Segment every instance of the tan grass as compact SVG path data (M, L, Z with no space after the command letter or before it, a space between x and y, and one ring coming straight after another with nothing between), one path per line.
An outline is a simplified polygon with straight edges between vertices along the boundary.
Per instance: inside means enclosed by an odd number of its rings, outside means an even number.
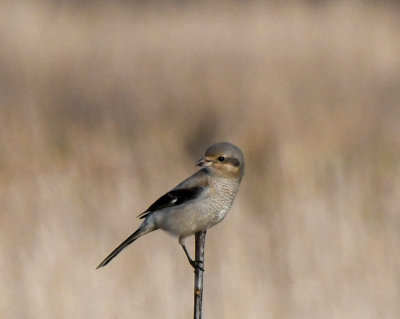
M204 318L397 318L400 311L400 42L400 13L395 5L340 2L321 4L270 5L229 3L162 7L116 4L78 6L31 1L23 3L3 1L0 6L0 318L190 318L192 311L192 272L177 242L166 234L155 232L135 243L102 271L94 270L99 261L136 228L140 222L134 218L158 196L195 170L193 164L211 142L223 140L234 142L244 150L248 169L239 195L229 217L207 234Z

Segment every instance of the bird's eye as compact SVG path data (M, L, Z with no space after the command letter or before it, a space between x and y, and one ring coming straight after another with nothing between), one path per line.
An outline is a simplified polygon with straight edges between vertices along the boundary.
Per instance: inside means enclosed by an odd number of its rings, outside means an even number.
M224 162L225 161L225 157L224 156L220 156L219 158L218 156L218 161L220 162Z

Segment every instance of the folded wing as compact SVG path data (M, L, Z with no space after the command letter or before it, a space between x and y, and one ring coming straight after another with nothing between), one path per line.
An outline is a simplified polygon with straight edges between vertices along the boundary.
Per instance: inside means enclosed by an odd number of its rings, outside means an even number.
M158 199L144 212L137 216L140 218L144 218L148 216L152 212L166 208L175 206L180 205L194 199L198 198L205 189L208 184L208 175L205 171L201 170L196 173L181 183L173 189Z

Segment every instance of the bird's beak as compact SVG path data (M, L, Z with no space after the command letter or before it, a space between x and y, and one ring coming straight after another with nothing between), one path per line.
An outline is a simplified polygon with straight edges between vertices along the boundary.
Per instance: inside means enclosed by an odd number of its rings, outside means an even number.
M205 166L209 166L213 163L212 162L211 160L207 160L207 159L203 157L204 158L202 158L196 162L196 166L202 167Z

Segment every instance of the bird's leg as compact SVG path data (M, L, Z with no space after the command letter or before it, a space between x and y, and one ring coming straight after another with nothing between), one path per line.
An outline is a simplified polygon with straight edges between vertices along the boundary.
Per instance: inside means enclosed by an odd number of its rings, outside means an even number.
M189 262L194 269L198 269L202 271L204 271L204 268L199 265L203 263L203 262L199 260L195 260L191 259L191 258L184 244L183 245L181 244L182 247L184 251Z
M204 271L204 268L201 266L199 265L203 264L203 262L199 260L193 260L190 256L184 243L184 238L179 238L179 242L182 247L189 262L194 269L200 269L198 270Z

